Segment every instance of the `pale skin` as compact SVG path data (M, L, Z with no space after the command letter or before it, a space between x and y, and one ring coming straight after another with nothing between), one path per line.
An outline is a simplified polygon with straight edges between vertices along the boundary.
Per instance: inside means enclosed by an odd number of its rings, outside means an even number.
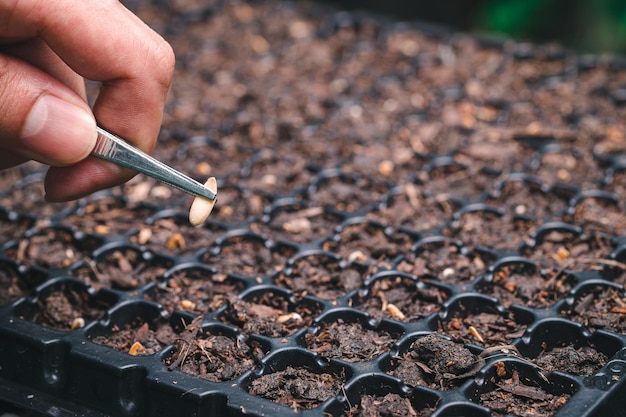
M134 173L104 161L89 156L96 139L96 123L122 137L149 154L154 148L162 120L164 104L174 70L174 55L168 43L116 0L0 0L0 170L34 159L50 166L45 179L45 192L47 201L69 201L127 181ZM85 89L85 79L102 83L92 109L87 104Z

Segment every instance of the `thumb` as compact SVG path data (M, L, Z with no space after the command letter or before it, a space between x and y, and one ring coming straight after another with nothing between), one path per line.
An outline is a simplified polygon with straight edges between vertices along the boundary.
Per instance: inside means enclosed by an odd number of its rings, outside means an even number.
M0 72L10 76L0 77L0 146L6 149L7 153L0 161L0 167L13 165L7 158L14 154L26 159L33 159L51 166L64 166L71 165L87 157L95 144L97 134L95 119L88 105L78 94L55 78L19 59L5 55L0 55Z

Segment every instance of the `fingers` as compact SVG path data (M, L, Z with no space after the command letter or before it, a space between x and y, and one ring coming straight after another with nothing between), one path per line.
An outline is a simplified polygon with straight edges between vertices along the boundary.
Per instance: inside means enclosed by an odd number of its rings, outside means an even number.
M57 201L80 197L96 190L117 184L131 177L133 173L92 157L77 162L76 155L86 156L95 139L94 115L99 124L147 152L152 152L160 127L164 103L174 69L174 55L169 45L117 1L109 0L0 0L0 42L40 38L58 59L37 59L32 56L22 56L24 62L32 63L35 71L19 72L15 58L6 56L0 58L0 110L5 110L8 96L14 100L10 114L0 113L0 135L16 134L13 122L18 120L20 144L19 155L35 157L53 166L49 171L46 185L47 199ZM73 74L103 83L90 115L80 92L80 88ZM74 118L74 134L67 124L58 121ZM62 62L69 70L55 71L58 62ZM66 143L61 147L59 142L64 134Z
M82 160L88 156L95 143L95 119L84 99L79 94L52 76L21 60L7 55L0 55L0 145L3 149L0 161L0 167L5 168L23 160L32 159L51 165L61 166L70 165ZM9 158L14 155L17 159L13 160ZM58 73L62 71L59 64Z

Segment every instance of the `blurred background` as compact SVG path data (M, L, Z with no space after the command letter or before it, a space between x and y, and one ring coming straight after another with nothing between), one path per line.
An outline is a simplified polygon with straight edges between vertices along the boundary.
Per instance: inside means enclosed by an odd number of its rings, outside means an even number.
M466 32L497 35L523 41L542 43L555 41L565 46L587 53L607 53L626 56L626 0L434 0L319 0L349 10L368 10L389 15L397 19L408 20L418 20L441 24Z

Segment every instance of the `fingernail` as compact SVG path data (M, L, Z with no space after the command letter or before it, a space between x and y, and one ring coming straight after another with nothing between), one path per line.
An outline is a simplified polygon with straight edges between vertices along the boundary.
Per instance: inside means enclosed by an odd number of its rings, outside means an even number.
M22 133L21 143L25 149L33 158L49 165L62 166L73 164L87 157L95 145L97 133L95 120L92 114L83 108L67 102L50 95L43 95L35 104L27 117Z

